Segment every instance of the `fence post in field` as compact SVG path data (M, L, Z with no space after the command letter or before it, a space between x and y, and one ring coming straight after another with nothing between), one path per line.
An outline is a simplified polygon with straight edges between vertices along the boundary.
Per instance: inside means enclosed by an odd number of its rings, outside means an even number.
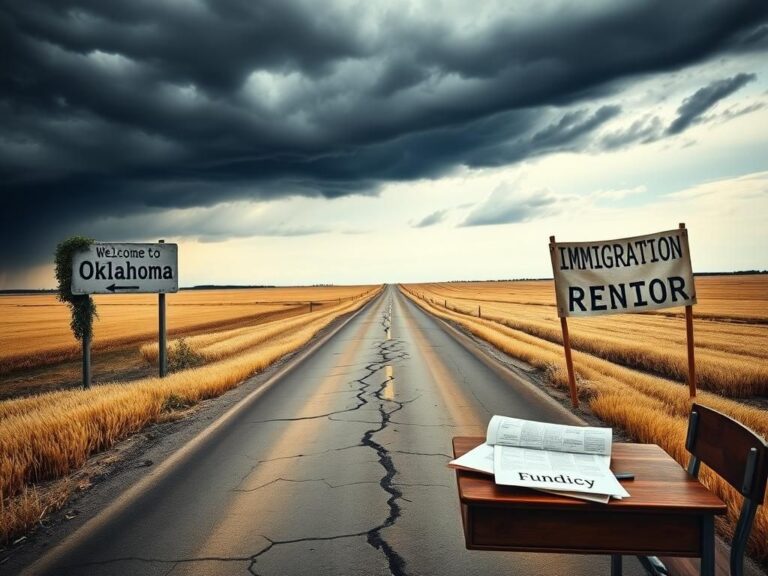
M482 306L478 305L478 318L479 318L483 317L481 315L481 307Z
M166 297L165 293L158 293L158 334L159 354L158 358L159 370L159 376L162 378L166 376L167 370L167 341L166 318ZM160 239L159 243L165 243L164 239Z

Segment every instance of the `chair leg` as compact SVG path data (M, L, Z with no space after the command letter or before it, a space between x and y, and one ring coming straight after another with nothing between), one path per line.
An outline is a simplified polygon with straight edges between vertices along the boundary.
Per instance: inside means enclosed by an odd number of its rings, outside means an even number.
M715 549L714 526L714 519L711 515L702 520L701 535L701 557L700 572L701 576L714 576L715 572Z
M741 513L731 545L730 568L732 576L742 576L743 572L743 559L752 525L757 508L757 505L751 499L745 499Z
M622 556L619 554L611 554L611 567L610 576L622 576Z
M666 567L657 556L636 556L648 574L652 576L668 576L669 573Z

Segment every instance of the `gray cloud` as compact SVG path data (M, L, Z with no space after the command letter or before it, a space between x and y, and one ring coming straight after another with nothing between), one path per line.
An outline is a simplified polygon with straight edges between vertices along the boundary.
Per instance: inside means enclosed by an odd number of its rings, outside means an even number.
M607 133L600 140L599 145L602 149L611 150L623 147L637 142L644 143L649 143L658 139L663 131L662 122L658 116L649 116L637 120L627 127Z
M674 71L726 53L765 50L768 4L761 0L704 1L686 12L668 1L574 5L550 13L514 8L503 2L478 6L449 2L441 12L419 5L379 12L363 4L325 3L323 10L301 0L224 1L170 4L141 0L120 3L95 0L6 0L0 7L0 124L0 176L3 182L0 243L16 247L2 256L3 271L49 260L56 241L71 233L101 232L98 223L111 216L135 217L133 237L155 236L169 209L214 206L224 202L273 199L294 195L335 197L375 193L386 182L437 177L461 167L501 166L550 152L588 148L597 129L621 112L617 106L595 106L590 100L616 93L640 74ZM681 113L693 122L722 89L696 97ZM175 229L181 234L199 236L202 224L191 222ZM640 137L641 128L624 135L625 141Z
M494 190L485 202L476 207L467 217L461 226L478 226L507 224L525 222L557 213L557 199L549 190L542 190L532 193L523 194L510 185L503 183Z
M678 134L699 121L702 115L719 101L735 92L748 83L756 79L755 74L740 73L733 77L713 82L697 91L689 97L685 99L677 111L677 116L666 130L667 134Z
M733 106L726 110L720 115L720 119L726 121L763 109L768 105L764 102L756 102L743 106Z
M444 221L449 211L450 210L445 209L441 210L438 210L431 213L426 216L421 220L413 225L413 227L418 228L422 228L432 226L440 223Z

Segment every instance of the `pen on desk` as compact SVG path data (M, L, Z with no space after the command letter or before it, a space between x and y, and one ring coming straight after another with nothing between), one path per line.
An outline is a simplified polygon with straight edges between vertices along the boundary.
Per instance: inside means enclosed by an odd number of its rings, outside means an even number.
M615 477L619 480L634 480L634 474L630 472L617 472L613 474L615 475Z

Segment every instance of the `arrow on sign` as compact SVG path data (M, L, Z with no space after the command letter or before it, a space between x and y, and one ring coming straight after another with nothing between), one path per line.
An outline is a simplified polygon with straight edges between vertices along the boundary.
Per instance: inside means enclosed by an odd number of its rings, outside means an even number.
M115 285L114 283L109 286L107 286L107 290L108 290L114 293L117 290L138 290L140 286L121 286Z

